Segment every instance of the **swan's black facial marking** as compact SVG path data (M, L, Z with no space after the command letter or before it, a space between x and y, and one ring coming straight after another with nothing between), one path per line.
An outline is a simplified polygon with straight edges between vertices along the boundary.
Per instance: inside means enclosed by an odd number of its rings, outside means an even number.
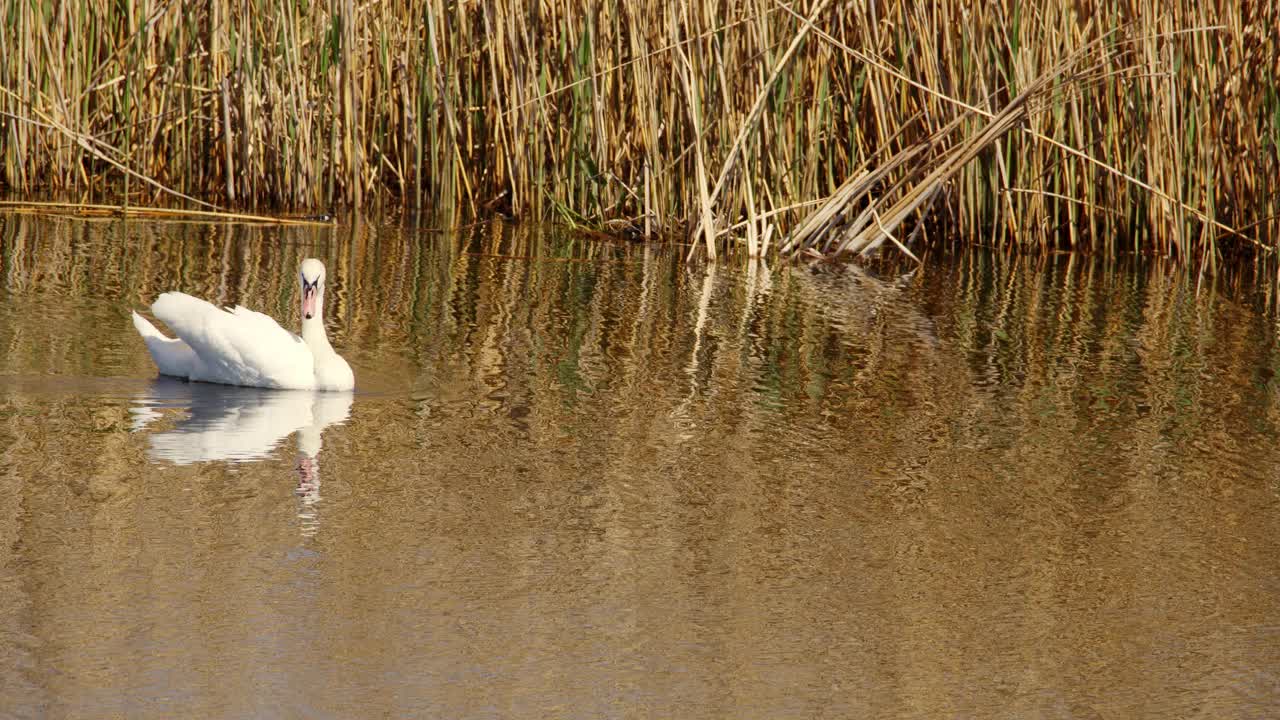
M306 309L315 307L314 300L318 293L319 285L321 278L317 277L314 281L309 282L304 273L301 277L304 314L304 319L312 319L314 316L313 312L307 312Z

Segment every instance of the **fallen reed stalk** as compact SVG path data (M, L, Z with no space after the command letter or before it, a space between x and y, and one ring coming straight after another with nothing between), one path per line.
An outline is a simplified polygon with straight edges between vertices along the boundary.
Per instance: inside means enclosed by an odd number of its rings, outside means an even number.
M107 154L103 149L115 151L116 156L121 153L92 137L81 134L61 124L37 110L42 119L40 122L11 112L0 112L5 117L13 121L36 125L42 128L47 128L63 133L77 145L96 159L123 173L126 181L130 178L136 178L167 194L196 204L204 207L215 208L216 206L167 187L163 184L129 167ZM0 93L12 95L8 90L0 86ZM127 203L127 185L124 197ZM230 199L234 200L233 192Z
M880 197L870 201L860 216L863 220L846 233L819 232L813 229L813 223L802 225L798 237L787 245L794 250L810 249L816 242L823 244L826 251L834 250L840 253L866 253L888 238L905 253L915 257L893 234L894 230L935 195L978 154L997 142L1028 115L1028 103L1044 92L1087 52L1087 47L1075 52L1029 84L996 115L976 109L991 121L975 135L949 148L938 156L929 174L913 184L914 174L909 174L896 186L889 187ZM844 216L851 212L852 206L871 190L880 178L873 172L862 185L862 192L836 196L814 215L823 219L837 215ZM901 156L891 161L881 177L909 158ZM884 209L885 218L881 217L879 207L886 199L897 197L896 202ZM929 148L927 142L914 149L918 153ZM917 171L923 166L917 164L913 169ZM869 215L874 224L864 220Z
M69 0L63 3L8 3L0 14L0 184L12 193L69 192L105 203L120 202L122 179L132 179L127 204L155 202L169 190L195 203L316 210L368 205L385 196L469 217L495 211L527 218L561 217L596 227L629 227L646 236L699 237L702 251L712 254L742 240L757 255L768 238L776 251L801 246L815 201L844 195L844 212L823 214L816 226L839 225L844 251L868 251L890 242L881 225L903 244L923 233L896 231L902 221L1007 245L1156 253L1210 266L1231 247L1275 249L1280 240L1280 196L1269 189L1280 170L1280 8L1271 3L1110 0L1088 2L873 4L826 0L744 0L719 6L637 0L453 3L437 0L274 2L270 0L129 0ZM998 138L962 154L1032 82L1052 78ZM1108 48L1081 60L1072 73L1050 73L1064 59L1101 36ZM910 157L863 187L847 184L906 152Z
M72 212L84 214L113 215L152 218L196 218L215 221L283 225L297 225L326 226L334 224L330 218L326 220L262 215L224 211L211 211L169 207L123 206L99 204L46 201L14 201L0 200L0 208L16 211L51 212Z

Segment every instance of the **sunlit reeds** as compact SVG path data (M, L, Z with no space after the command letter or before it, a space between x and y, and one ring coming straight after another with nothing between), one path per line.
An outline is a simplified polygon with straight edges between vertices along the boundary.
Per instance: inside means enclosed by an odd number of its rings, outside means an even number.
M905 247L927 233L951 233L995 244L1158 253L1211 269L1226 248L1280 243L1280 195L1269 190L1280 171L1280 12L1272 3L1110 1L971 4L953 2L894 4L752 0L720 5L644 2L447 3L442 0L363 2L87 0L53 3L21 0L0 11L0 180L15 192L50 190L117 202L124 187L136 204L173 192L227 205L320 209L370 205L385 198L468 216L496 211L696 240L708 253L740 242L753 255L788 246L824 252L861 252L888 243ZM839 214L842 231L819 239Z

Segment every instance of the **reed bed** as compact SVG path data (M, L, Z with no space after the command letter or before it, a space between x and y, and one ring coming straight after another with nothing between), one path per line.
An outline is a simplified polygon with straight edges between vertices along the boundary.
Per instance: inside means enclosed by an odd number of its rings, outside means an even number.
M1003 246L1154 252L1211 270L1230 247L1275 249L1280 241L1280 198L1268 181L1280 175L1280 11L1271 3L1034 0L988 4L743 0L716 4L561 0L539 2L208 0L19 0L0 9L0 182L14 192L55 191L140 204L178 195L223 206L314 211L367 207L387 198L464 217L498 213L537 219L555 218L639 236L691 238L709 254L741 244L752 256L786 250L833 256L947 236Z

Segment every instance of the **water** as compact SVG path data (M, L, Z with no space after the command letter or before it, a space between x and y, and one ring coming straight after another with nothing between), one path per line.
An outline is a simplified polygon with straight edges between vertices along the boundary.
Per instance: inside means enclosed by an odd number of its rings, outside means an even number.
M0 216L0 717L286 717L1076 718L1273 717L1280 712L1280 499L1276 332L1270 320L1247 304L1162 266L1108 265L1070 256L1018 261L969 252L906 278L875 277L847 268L687 269L674 251L487 226L459 235L396 227L288 229ZM328 330L357 373L358 394L339 398L160 382L127 314L170 288L296 320L295 265L308 254L329 264Z

